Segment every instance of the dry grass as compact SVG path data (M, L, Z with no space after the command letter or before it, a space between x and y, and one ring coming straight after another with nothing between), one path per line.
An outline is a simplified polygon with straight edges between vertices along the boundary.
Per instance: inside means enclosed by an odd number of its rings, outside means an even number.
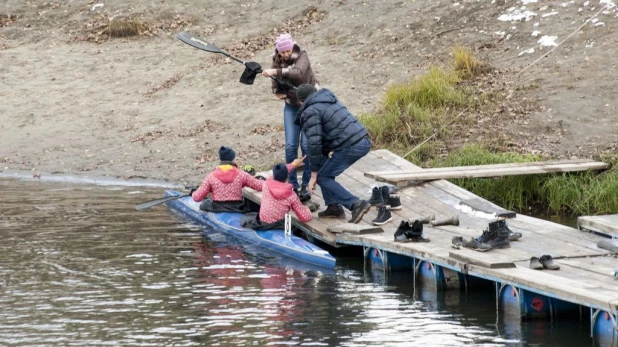
M147 26L142 20L134 18L118 18L111 20L107 29L106 28L106 32L110 37L115 38L121 38L125 37L138 36L143 32L147 30Z

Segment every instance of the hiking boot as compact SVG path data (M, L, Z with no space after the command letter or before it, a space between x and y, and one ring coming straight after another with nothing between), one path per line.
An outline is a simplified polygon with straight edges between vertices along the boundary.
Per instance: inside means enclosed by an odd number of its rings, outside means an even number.
M399 195L389 195L388 204L389 205L391 206L391 210L401 210L402 208L402 207Z
M405 241L409 238L407 236L412 229L408 221L401 221L401 222L394 235L395 242L396 241Z
M489 223L489 235L495 234L495 237L489 239L483 242L491 246L491 249L510 248L509 233L509 229L506 227L506 223L502 220L497 221Z
M423 223L419 220L415 220L411 226L411 230L407 233L408 239L413 242L430 242L430 239L425 237L423 234Z
M462 246L465 248L471 249L473 250L482 252L490 250L494 248L491 243L489 243L481 242L474 238L471 238L471 240L467 242L465 242Z
M463 237L459 236L454 236L452 239L452 247L455 248L460 249L462 248L464 243L466 242Z
M540 261L538 257L533 257L530 259L530 263L529 267L532 269L538 270L542 270L544 267L542 263Z
M379 207L379 211L378 215L372 222L373 225L383 225L391 221L392 219L391 211L391 207L388 205L382 205Z
M371 206L381 205L385 202L382 195L382 191L380 187L374 187L372 190L372 195L368 202Z
M385 204L389 204L388 203L390 196L390 190L388 186L384 186L380 187L382 198Z
M311 199L311 195L306 186L302 186L300 189L296 189L295 191L299 197L299 198L301 202L305 202Z
M326 209L323 211L318 213L318 218L328 218L345 219L345 212L342 207L341 205L335 204L333 205L328 205Z
M351 211L352 217L352 218L347 222L356 224L360 222L361 221L363 216L371 209L371 204L368 202L364 200L357 200L357 201L353 203Z
M555 270L559 270L560 268L560 266L559 265L554 263L552 258L551 255L544 255L540 257L539 260L542 265L544 269Z
M480 242L485 243L494 238L498 235L497 234L495 231L488 230L484 230L481 236L480 236L475 239ZM491 230L491 225L490 228Z
M522 237L522 233L512 231L508 226L505 220L502 219L491 223L489 223L490 230L497 230L501 228L505 228L509 233L509 241L515 241Z

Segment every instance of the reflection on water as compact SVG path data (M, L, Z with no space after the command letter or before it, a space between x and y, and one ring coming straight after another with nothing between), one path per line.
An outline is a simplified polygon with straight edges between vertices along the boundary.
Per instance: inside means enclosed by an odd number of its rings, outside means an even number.
M293 263L285 258L265 256L257 247L246 245L210 229L205 239L201 229L183 223L161 206L145 212L135 212L134 205L161 196L162 190L147 188L109 187L13 181L0 181L0 238L0 346L89 346L106 345L139 346L190 345L273 345L333 346L396 345L456 346L474 344L488 346L529 344L549 347L553 341L579 341L578 345L590 345L585 329L579 330L543 323L496 322L495 297L491 291L465 293L456 291L438 293L413 286L411 275L402 273L388 275L363 269L362 258L339 258L337 268L330 272Z

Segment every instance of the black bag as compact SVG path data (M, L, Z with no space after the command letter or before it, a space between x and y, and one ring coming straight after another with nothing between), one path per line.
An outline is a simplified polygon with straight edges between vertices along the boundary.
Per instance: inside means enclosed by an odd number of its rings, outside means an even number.
M262 73L262 69L260 64L256 62L245 62L244 65L245 65L245 69L242 74L240 78L240 83L251 85L254 83L255 78L257 74Z

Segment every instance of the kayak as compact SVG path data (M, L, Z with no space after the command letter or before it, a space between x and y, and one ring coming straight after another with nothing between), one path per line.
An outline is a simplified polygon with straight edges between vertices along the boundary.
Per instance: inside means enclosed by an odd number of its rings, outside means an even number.
M313 244L301 238L294 235L285 235L284 229L279 229L264 231L258 231L240 226L240 221L243 214L239 213L223 212L216 213L203 211L199 209L200 203L195 202L189 195L181 198L172 200L166 203L170 209L184 217L187 217L201 226L211 226L216 228L220 231L234 236L238 238L261 246L265 248L279 253L285 256L311 264L331 268L335 266L336 260L328 252ZM166 197L185 195L186 194L176 191L168 190L164 192Z

